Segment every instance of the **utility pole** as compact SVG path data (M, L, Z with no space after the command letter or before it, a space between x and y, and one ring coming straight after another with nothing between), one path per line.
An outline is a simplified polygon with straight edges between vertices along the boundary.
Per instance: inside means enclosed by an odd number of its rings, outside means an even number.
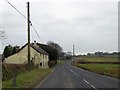
M73 63L74 65L74 61L75 57L74 58L75 54L75 45L73 45Z
M27 16L28 28L28 67L31 72L31 67L30 54L30 14L29 5L30 7L29 2L27 2Z
M4 30L2 30L1 26L0 29L0 40L8 39L6 38L6 34Z
M6 34L4 30L2 30L1 26L0 29L0 34L1 46L2 52L0 53L3 53L4 48L3 50L4 44L2 41L6 39L7 39L7 38Z

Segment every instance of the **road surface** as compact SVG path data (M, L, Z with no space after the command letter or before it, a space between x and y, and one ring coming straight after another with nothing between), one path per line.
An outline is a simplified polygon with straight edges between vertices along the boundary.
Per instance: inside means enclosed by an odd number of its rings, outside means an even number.
M101 88L118 88L118 81L117 79L106 76L101 75L91 72L81 69L71 65L70 62L66 62L65 64L61 64L57 66L55 70L44 80L35 88L91 88L93 90L99 90Z

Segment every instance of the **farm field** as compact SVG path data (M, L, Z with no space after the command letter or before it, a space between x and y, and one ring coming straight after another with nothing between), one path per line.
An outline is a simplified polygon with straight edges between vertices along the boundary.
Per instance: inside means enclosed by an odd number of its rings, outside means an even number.
M84 68L83 69L97 73L104 75L111 76L112 77L119 78L120 80L120 73L119 75L120 70L118 68L120 65L119 63L119 65L117 64L76 64L74 65L80 68Z
M81 61L86 62L119 62L118 58L116 57L96 57L84 56L82 57L77 57L76 60L78 60L78 63L74 64L76 66L80 68L82 68L86 70L90 71L104 75L110 76L115 78L119 78L120 80L120 73L119 75L120 69L119 70L120 64L101 64L97 63L99 64L92 63L88 64L90 63L83 64L82 65L79 61L83 62Z
M93 56L95 57L87 56L83 56L81 57L77 57L76 60L84 61L91 62L118 62L119 61L120 63L120 60L118 60L118 57L103 57Z

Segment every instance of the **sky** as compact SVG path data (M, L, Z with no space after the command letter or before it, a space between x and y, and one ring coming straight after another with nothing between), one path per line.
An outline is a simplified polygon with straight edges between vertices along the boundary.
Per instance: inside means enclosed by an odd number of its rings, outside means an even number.
M75 53L78 54L84 54L90 52L98 52L96 51L111 52L118 51L118 0L7 0L8 1L18 9L21 13L27 17L27 7L26 2L29 1L30 3L30 17L33 24L33 25L40 36L40 40L37 36L32 27L31 28L31 43L35 40L38 42L46 44L48 41L52 41L59 44L63 49L63 51L67 52L70 51L72 52L72 47L74 43L75 47ZM8 39L0 40L0 53L2 53L5 46L10 44L12 45L16 45L23 46L27 41L27 20L22 16L12 7L6 2L6 0L1 0L0 5L0 24L1 30L4 30L6 34L5 34L7 38Z

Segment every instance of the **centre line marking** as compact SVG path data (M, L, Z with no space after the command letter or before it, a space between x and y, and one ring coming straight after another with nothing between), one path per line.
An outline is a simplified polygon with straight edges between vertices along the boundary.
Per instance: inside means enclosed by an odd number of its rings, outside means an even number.
M89 82L84 79L83 79L87 84L91 84Z
M97 90L92 84L91 87L92 87L96 90Z
M77 75L77 73L73 73L76 75Z
M90 86L96 90L97 90L94 86L84 79L83 80L83 81L90 85Z
M70 71L73 72L73 70Z

